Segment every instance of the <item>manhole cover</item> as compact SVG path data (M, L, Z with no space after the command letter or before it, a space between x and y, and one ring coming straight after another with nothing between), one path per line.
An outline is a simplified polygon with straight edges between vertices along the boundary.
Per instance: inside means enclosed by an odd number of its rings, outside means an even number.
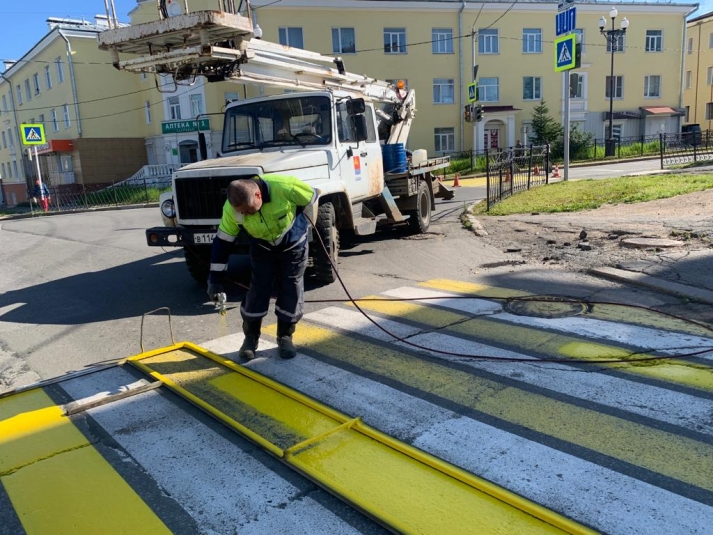
M515 315L544 318L561 318L579 315L588 311L588 304L578 301L562 301L562 298L551 296L534 296L536 297L519 298L510 300L506 303L505 310Z

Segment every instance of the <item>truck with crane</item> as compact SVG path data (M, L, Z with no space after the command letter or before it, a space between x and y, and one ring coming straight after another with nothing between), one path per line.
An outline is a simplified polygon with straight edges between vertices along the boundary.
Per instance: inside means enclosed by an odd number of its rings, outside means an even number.
M248 1L246 15L241 15L234 2L221 0L219 11L189 11L186 0L181 9L175 1L168 10L165 0L158 0L159 20L128 26L119 25L107 8L109 28L98 35L99 48L110 52L115 68L133 73L169 76L175 84L191 84L201 75L209 82L225 81L285 89L286 93L232 102L225 110L221 149L216 158L206 159L205 135L199 131L200 161L183 167L173 173L171 191L162 195L159 202L164 225L146 230L148 246L178 246L184 249L187 266L194 279L205 283L209 267L211 245L219 224L229 182L270 173L289 174L309 183L320 191L317 216L314 227L324 245L311 247L311 269L317 280L328 283L335 281L340 235L370 235L384 225L401 225L413 233L424 233L429 228L436 195L449 199L455 194L439 180L435 172L449 166L449 157L428 158L422 148L408 154L405 148L416 110L414 89L346 71L343 59L261 40L260 26L254 26ZM247 239L236 240L236 253L246 249Z

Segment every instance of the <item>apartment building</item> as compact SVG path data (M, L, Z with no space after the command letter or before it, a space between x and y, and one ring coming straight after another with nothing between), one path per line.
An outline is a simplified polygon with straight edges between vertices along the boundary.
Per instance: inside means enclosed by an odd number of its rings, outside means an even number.
M139 83L135 79L113 69L107 56L96 47L96 34L107 28L106 19L100 16L92 22L53 18L48 19L48 33L22 57L13 62L6 62L4 71L0 76L0 171L4 201L11 206L26 200L36 177L36 163L30 161L20 138L20 124L40 123L44 125L47 142L37 148L43 179L51 186L61 186L111 183L128 178L146 163L145 136Z
M690 124L699 124L703 130L713 130L713 12L709 12L689 20L687 26L687 38L685 48L685 71L683 83L683 98L685 113L685 123Z

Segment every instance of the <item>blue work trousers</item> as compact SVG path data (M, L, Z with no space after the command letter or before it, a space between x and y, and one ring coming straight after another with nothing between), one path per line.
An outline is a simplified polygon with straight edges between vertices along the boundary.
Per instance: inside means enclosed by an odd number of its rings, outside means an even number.
M303 317L304 303L304 277L308 256L308 243L306 239L302 243L284 251L269 249L254 241L250 247L251 279L250 287L241 306L241 315L244 321L253 322L260 320L267 315L272 288L275 281L277 288L277 298L275 304L275 312L279 323L295 324Z

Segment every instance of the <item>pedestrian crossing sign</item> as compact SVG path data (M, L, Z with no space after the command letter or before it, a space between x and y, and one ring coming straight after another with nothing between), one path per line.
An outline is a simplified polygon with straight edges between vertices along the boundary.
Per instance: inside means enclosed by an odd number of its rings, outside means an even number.
M472 103L477 101L477 84L478 83L474 82L468 85L468 103Z
M41 145L46 143L44 129L44 124L21 124L21 138L24 145Z
M555 39L555 72L559 72L572 69L576 67L576 34L572 33Z

